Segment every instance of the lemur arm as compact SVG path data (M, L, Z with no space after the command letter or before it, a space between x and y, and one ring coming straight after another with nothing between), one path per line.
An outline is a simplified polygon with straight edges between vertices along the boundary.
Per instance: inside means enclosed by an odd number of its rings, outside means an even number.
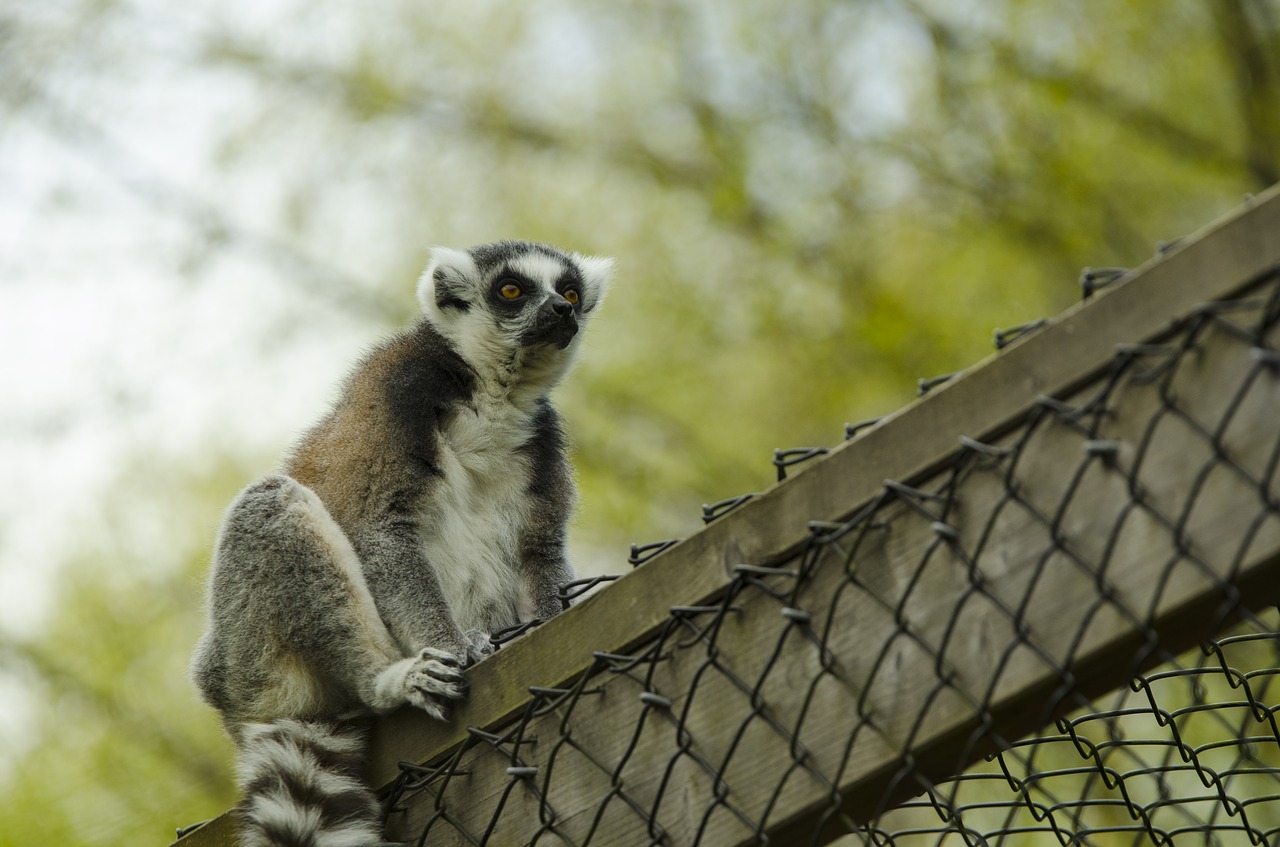
M389 631L407 654L427 648L433 648L451 653L462 659L474 653L471 637L463 633L456 623L435 571L422 549L416 528L408 524L398 524L392 527L372 528L353 541L379 612Z
M531 457L534 471L529 491L538 506L522 544L521 557L521 572L528 586L535 616L544 620L558 613L563 608L558 596L559 588L576 577L566 551L567 527L576 499L576 492L566 454L566 444L559 417L551 405L544 398L533 420L535 435L525 447Z

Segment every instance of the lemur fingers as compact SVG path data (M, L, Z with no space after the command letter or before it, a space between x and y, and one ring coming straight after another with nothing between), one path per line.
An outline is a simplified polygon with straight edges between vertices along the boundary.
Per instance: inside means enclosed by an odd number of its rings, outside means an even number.
M452 654L427 647L417 658L418 665L406 676L408 702L435 718L443 720L447 718L444 700L460 700L466 695L467 683L461 671L462 661Z
M422 661L442 665L447 668L452 668L456 673L460 671L464 664L458 656L450 652L429 647L422 650L418 658ZM456 674L460 677L460 673Z
M467 685L462 672L463 662L453 653L426 647L418 656L404 659L394 663L379 674L375 684L375 702L371 704L378 711L388 711L407 702L434 717L442 720L446 718L445 701L461 699L465 696Z

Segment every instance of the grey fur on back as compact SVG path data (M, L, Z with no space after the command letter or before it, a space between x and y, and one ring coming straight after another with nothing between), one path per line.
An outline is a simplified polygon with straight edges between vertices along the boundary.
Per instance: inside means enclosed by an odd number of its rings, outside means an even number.
M217 709L240 749L246 835L259 845L376 845L376 807L351 795L349 720L410 704L443 720L448 702L466 695L462 667L486 654L489 632L560 611L556 588L574 576L564 548L575 496L560 420L546 395L572 364L582 324L602 301L612 263L523 242L505 242L461 251L437 248L419 286L423 320L370 352L348 377L335 408L303 437L279 473L251 484L232 502L218 536L209 584L208 625L193 659L193 676L204 698Z

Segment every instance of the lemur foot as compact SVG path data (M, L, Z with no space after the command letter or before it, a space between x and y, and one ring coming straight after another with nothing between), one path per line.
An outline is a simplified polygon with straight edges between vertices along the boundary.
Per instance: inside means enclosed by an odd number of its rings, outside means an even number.
M377 702L373 705L380 710L389 710L406 702L443 721L447 716L446 701L461 699L466 695L466 680L462 673L463 664L453 653L425 647L418 656L404 659L394 663L379 674L375 686Z

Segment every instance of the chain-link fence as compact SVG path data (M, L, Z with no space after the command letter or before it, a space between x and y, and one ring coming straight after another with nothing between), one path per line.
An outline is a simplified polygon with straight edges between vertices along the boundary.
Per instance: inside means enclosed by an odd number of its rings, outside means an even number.
M1253 615L1226 634L1135 679L1132 684L1057 721L1055 732L1026 738L1007 746L991 761L930 787L924 794L882 814L849 843L896 844L1127 844L1280 844L1280 736L1274 714L1279 699L1271 680L1280 671L1279 616L1270 611Z
M672 844L824 843L840 838L867 844L1280 844L1280 742L1272 677L1280 671L1274 603L1280 596L1280 279L1274 270L1234 294L1187 311L1170 330L1117 347L1106 366L1069 392L1038 398L1017 420L980 440L965 437L945 461L909 484L891 481L846 521L811 516L803 543L778 561L736 562L716 596L673 608L654 635L622 652L596 652L587 671L556 687L532 688L529 703L496 730L473 729L446 757L425 765L405 763L387 795L391 833L419 844ZM822 456L823 449L780 452L779 469ZM736 498L707 510L713 521L740 504Z

